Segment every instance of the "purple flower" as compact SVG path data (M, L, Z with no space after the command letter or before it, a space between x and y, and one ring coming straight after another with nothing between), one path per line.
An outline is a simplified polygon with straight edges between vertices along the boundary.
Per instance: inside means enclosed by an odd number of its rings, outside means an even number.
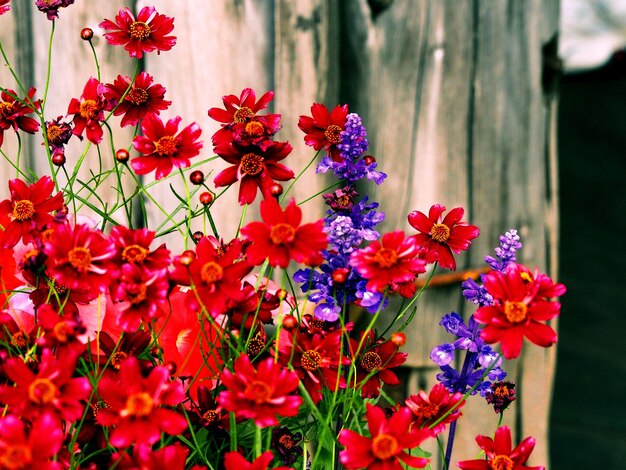
M486 306L493 305L493 297L489 294L484 286L476 283L473 279L469 278L462 283L462 293L465 298L470 301L480 306Z
M47 14L47 19L51 21L58 18L58 9L66 7L74 3L74 0L36 0L35 4L39 11L43 12Z
M499 237L500 247L495 248L496 257L488 256L485 257L485 262L490 265L493 270L502 271L512 262L516 262L516 253L522 246L519 235L517 234L517 230L512 229Z

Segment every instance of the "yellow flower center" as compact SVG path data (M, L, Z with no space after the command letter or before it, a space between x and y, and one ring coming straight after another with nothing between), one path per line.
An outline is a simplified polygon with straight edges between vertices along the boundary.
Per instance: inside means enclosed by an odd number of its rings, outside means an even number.
M14 108L12 103L6 102L2 101L4 102L0 102L0 117L2 118L6 118L10 117L13 113Z
M368 372L371 372L381 367L382 365L382 359L378 353L371 351L367 351L363 356L360 363L361 367Z
M132 88L129 92L125 97L125 100L129 101L135 105L140 105L148 101L149 97L148 93L145 89L141 88Z
M514 323L519 323L525 320L527 316L527 308L526 304L522 302L518 302L506 301L504 307L504 312L506 317L509 322Z
M67 343L71 336L73 332L69 325L64 321L57 323L53 328L54 337L55 337L59 343Z
M214 410L208 410L202 415L202 419L208 423L208 424L212 424L213 423L219 419L219 414Z
M122 253L122 259L129 263L140 263L144 261L148 254L148 250L138 245L134 244L125 247Z
M203 265L201 269L201 278L204 282L208 284L216 282L222 279L223 275L223 270L222 266L215 262L211 261Z
M51 124L51 125L47 127L46 133L48 141L48 142L53 144L58 143L61 136L63 132L63 130L60 126L55 124Z
M264 131L264 127L260 122L256 121L249 121L245 126L245 133L249 135L250 136L254 136L254 137L262 135Z
M333 144L337 144L341 142L341 136L342 130L339 126L331 124L326 129L324 132L324 136L327 142Z
M254 114L254 113L250 108L246 107L242 107L236 110L233 118L235 123L240 124L244 123L249 118L255 115Z
M448 239L450 235L450 229L447 225L443 224L434 224L431 229L431 235L432 239L440 243L445 243Z
M123 361L128 358L128 354L122 351L116 351L111 357L110 363L113 368L117 370L119 370Z
M264 168L263 157L254 153L247 153L242 156L240 164L240 171L245 174L252 176L256 175L262 172Z
M149 416L154 406L154 400L147 392L139 392L130 395L127 399L125 409L120 414L124 417L129 416L142 417Z
M31 219L35 213L35 207L33 203L29 200L20 200L14 203L13 215L15 219L21 222Z
M271 398L272 390L270 386L266 383L261 381L255 380L246 387L245 394L248 398L252 400L257 404L262 404L268 402Z
M12 470L26 468L30 468L30 464L32 460L32 455L31 450L27 445L21 444L11 444L0 447L0 467Z
M283 447L286 449L290 449L294 447L295 444L291 436L285 434L280 437L278 441L281 445Z
M296 231L292 225L284 223L280 223L275 225L271 227L270 236L273 243L277 245L291 243L294 239Z
M514 462L509 456L501 455L496 455L489 463L489 465L492 470L513 470L514 466Z
M161 156L171 156L177 151L177 147L178 143L176 137L172 136L165 136L160 138L157 142L154 143L156 152Z
M92 261L92 257L90 252L88 248L82 247L74 247L68 254L68 258L69 262L76 270L83 271L88 269L91 265Z
M28 344L28 338L26 334L21 331L18 332L13 334L11 338L11 344L16 347L20 349L25 348Z
M95 100L85 100L80 104L80 108L79 112L82 117L86 119L94 119L98 111L98 106Z
M130 24L130 35L132 39L141 41L147 39L151 33L151 29L149 25L144 22L137 21Z
M57 388L53 382L46 378L37 378L28 386L28 396L31 402L35 403L37 405L47 405L54 401L57 394Z
M301 364L304 369L311 372L316 370L320 367L322 357L317 351L313 350L306 350L302 355L301 360Z
M388 434L380 434L372 439L371 450L375 457L381 460L386 460L395 455L396 455L399 449L399 446L396 438Z
M392 266L397 263L398 257L396 250L386 248L382 248L374 255L374 261L382 268L388 268Z

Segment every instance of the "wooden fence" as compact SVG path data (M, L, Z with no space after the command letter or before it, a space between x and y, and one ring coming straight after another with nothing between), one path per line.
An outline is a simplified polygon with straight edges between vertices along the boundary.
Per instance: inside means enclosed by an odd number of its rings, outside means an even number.
M469 254L460 257L459 270L483 267L482 257L498 244L498 234L517 227L525 243L520 260L555 275L557 228L553 90L545 66L555 49L558 24L558 0L188 0L178 1L154 0L157 10L174 18L178 43L172 51L147 55L142 66L167 88L166 98L174 102L164 116L182 115L184 124L195 120L203 128L204 156L210 156L210 137L217 127L207 116L208 107L219 106L223 94L236 93L248 86L260 91L275 89L274 111L283 114L283 128L277 137L295 145L289 164L297 173L314 155L304 144L296 125L299 114L307 114L313 101L331 106L346 102L361 115L368 129L372 153L389 177L385 184L371 191L387 214L384 229L409 229L405 214L415 209L426 211L432 203L466 207L467 219L482 229ZM52 67L53 79L46 112L49 119L66 113L70 98L79 96L87 79L96 74L91 50L78 36L81 29L112 17L124 5L139 8L144 2L82 0L62 11L56 25ZM531 464L547 463L547 425L554 367L554 349L526 348L522 358L506 367L518 387L519 399L504 420L515 430L514 440L533 434L539 442ZM461 300L459 283L431 288L420 302L418 314L409 334L409 394L432 384L436 370L428 358L431 347L449 340L437 321L452 309L469 316L473 306ZM43 88L50 23L28 0L13 1L13 12L0 18L0 37L24 82ZM475 434L493 434L497 419L478 397L465 408L454 460L476 456ZM119 74L132 74L131 62L122 47L108 47L101 36L93 39L101 64L103 81L110 82ZM25 141L25 160L42 174L49 171L39 135ZM325 188L323 180L310 178L293 193L298 200ZM240 215L223 204L217 220L221 227L235 227ZM161 191L153 196L167 208L176 204L172 197ZM323 206L308 204L305 217L318 218ZM115 139L124 146L130 141L131 133L122 130ZM7 68L0 70L1 85L12 86ZM77 146L70 145L67 154L69 166L76 157ZM15 171L3 162L0 168L4 180ZM15 142L7 132L6 152L15 151ZM89 158L96 165L98 155L91 151ZM105 149L104 161L112 161Z

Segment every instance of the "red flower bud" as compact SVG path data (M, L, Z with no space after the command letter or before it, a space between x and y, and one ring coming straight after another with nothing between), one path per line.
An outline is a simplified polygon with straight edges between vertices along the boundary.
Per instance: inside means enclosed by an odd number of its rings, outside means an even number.
M284 328L289 331L294 329L298 326L298 322L297 318L293 315L285 315L282 321L283 325L283 329Z
M191 172L189 179L190 178L191 183L195 185L199 185L203 184L204 180L204 175L202 171L198 170Z
M281 195L283 192L283 188L281 184L277 183L273 183L270 187L270 191L271 195L276 196L274 197Z
M126 163L129 159L130 156L128 150L121 148L116 151L115 156L116 160L120 163Z
M66 162L66 158L64 154L62 153L55 153L52 157L52 163L57 166L61 166L65 164Z
M333 281L338 284L342 284L346 282L349 273L349 269L347 268L338 268L333 271L332 276Z
M391 336L391 342L398 347L404 346L406 343L406 336L404 333L400 332L394 332Z
M213 195L209 192L207 191L200 194L199 199L201 203L202 204L206 206L207 206L212 203L213 199Z
M364 157L363 158L366 165L370 165L376 161L375 157L371 155L367 155Z
M203 232L199 231L197 231L193 233L192 237L193 241L197 243L205 236Z
M81 30L80 35L83 40L88 41L92 39L94 34L93 30L90 28L86 27Z

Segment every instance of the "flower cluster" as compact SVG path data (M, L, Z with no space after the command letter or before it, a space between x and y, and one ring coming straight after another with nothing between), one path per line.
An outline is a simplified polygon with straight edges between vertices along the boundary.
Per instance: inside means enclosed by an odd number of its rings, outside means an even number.
M429 266L455 270L457 256L480 234L478 228L463 220L464 208L433 204L427 214L415 210L406 217L414 232L378 231L385 214L355 187L366 178L380 185L386 177L368 151L367 134L360 117L341 104L331 109L317 102L298 122L306 144L323 153L316 173L332 171L339 181L322 196L328 208L324 219L305 223L301 207L280 184L295 178L284 162L293 147L274 138L281 127L281 115L265 112L274 95L271 90L259 96L250 88L223 97L223 107L210 107L207 114L221 125L211 138L216 157L200 159L202 128L195 122L182 126L182 116L160 117L171 107L164 87L145 71L129 76L89 77L67 105L67 115L49 118L35 90L18 82L22 95L3 87L0 98L0 147L7 131L41 135L52 174L40 176L16 167L16 177L8 181L9 196L0 202L0 406L0 468L243 469L325 468L340 463L346 468L425 468L429 460L420 446L448 429L447 469L457 424L468 396L480 392L500 414L517 398L513 383L503 381L502 358L491 345L499 342L505 359L520 356L524 337L544 348L556 342L556 333L545 323L558 315L565 286L516 262L516 252L522 246L515 230L502 236L495 257L485 258L491 269L480 281L464 282L464 296L480 306L467 323L453 311L440 324L457 339L434 348L430 357L442 370L435 385L385 409L377 405L385 387L401 384L397 368L407 361L404 314L419 299L418 278ZM108 44L122 47L135 62L146 54L169 51L175 46L174 19L146 5L137 14L125 7L99 25ZM535 443L530 437L513 449L508 428L500 427L493 438L476 438L487 459L459 462L460 468L523 468ZM210 209L235 182L243 214L231 240L222 238ZM111 157L112 170L92 171L92 186L76 178L91 145ZM170 187L179 205L167 211L152 196L152 187L181 177L185 195ZM378 333L375 322L394 294L408 300L384 333ZM74 0L36 1L36 6L52 21ZM227 163L212 181L219 194L208 187L201 167L218 158ZM115 117L121 127L135 126L135 135L116 148ZM81 158L65 149L69 141L87 139ZM179 234L183 248L174 249L159 241L167 234ZM285 269L298 264L294 277L307 299L300 299ZM246 205L257 204L261 219L244 222ZM356 323L350 321L354 306L375 313ZM97 188L112 187L118 197L105 203ZM154 227L145 206L161 210L163 217ZM466 353L460 371L452 367L457 353ZM79 37L90 42L95 32L85 27ZM128 193L121 181L127 175L135 186ZM0 15L9 11L9 0L0 0ZM142 181L141 175L153 175L155 181Z

